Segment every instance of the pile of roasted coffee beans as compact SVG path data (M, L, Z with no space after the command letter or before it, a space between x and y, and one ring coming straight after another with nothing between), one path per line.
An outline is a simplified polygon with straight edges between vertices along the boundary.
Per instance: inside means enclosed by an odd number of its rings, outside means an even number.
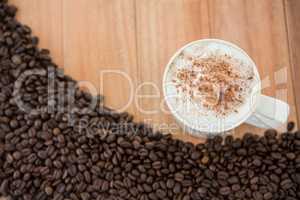
M75 81L63 74L52 61L47 50L37 49L38 38L31 35L31 29L15 20L16 8L8 5L5 0L0 0L0 194L12 199L29 200L117 200L122 199L157 200L161 199L180 200L293 200L300 199L300 132L293 132L294 124L289 122L287 132L279 134L274 130L269 130L261 137L248 133L241 139L235 139L231 136L208 139L206 143L195 145L174 139L170 136L157 133L145 125L132 122L132 117L126 113L117 113L103 106L101 97L93 97L88 93L78 89Z

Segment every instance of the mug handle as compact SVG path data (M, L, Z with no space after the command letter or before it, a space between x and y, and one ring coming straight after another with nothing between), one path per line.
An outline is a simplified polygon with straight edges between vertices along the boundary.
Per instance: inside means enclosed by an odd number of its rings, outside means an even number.
M278 99L263 95L260 95L259 98L258 104L255 111L254 112L246 121L246 123L253 125L260 128L276 128L285 123L288 119L290 109L288 104Z

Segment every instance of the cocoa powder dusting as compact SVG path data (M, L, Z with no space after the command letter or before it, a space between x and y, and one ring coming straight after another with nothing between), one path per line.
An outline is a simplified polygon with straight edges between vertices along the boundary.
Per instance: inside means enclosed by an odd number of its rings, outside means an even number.
M241 63L237 60L227 55L214 55L204 58L195 58L187 57L191 63L190 67L186 67L176 70L173 82L175 83L178 92L185 94L192 100L206 109L214 111L218 115L226 115L233 112L237 112L237 108L244 103L248 91L254 76L252 71L249 73L243 73L240 67ZM185 57L184 53L182 56Z

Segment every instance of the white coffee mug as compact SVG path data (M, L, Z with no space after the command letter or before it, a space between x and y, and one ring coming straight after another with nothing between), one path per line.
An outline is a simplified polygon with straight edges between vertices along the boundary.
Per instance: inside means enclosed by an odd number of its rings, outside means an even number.
M239 47L229 42L217 39L205 39L196 41L190 43L178 50L170 60L166 67L163 79L163 90L166 103L177 121L186 131L197 136L203 136L220 134L235 128L244 122L262 128L275 128L283 124L287 121L289 113L289 105L283 101L267 96L261 94L261 80L256 66L253 60L249 57L247 53ZM176 64L178 58L183 52L188 50L191 51L197 50L205 53L205 51L218 51L238 59L253 67L255 78L255 84L251 89L251 93L246 99L244 103L238 109L238 113L232 113L223 117L218 117L209 115L207 116L197 112L197 105L196 105L190 101L184 103L178 99L178 93L172 79L174 67Z

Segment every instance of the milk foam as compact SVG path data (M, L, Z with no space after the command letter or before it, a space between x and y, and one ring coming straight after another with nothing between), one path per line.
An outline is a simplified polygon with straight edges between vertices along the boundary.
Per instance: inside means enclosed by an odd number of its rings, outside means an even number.
M169 70L167 71L164 82L164 90L167 102L170 108L174 113L180 122L195 130L205 130L209 132L219 132L219 130L228 130L245 120L246 117L249 117L253 110L257 101L257 97L260 92L260 79L254 63L245 53L238 48L222 42L213 42L209 41L205 42L193 43L185 48L176 55L170 64ZM180 69L188 68L193 64L189 57L196 58L205 58L214 55L228 55L237 61L240 65L236 65L240 73L246 75L253 74L253 79L249 85L248 83L245 95L245 101L235 109L238 112L232 112L225 115L217 115L215 111L204 108L200 104L195 102L183 93L178 92L178 89L174 83L174 76L179 68Z

